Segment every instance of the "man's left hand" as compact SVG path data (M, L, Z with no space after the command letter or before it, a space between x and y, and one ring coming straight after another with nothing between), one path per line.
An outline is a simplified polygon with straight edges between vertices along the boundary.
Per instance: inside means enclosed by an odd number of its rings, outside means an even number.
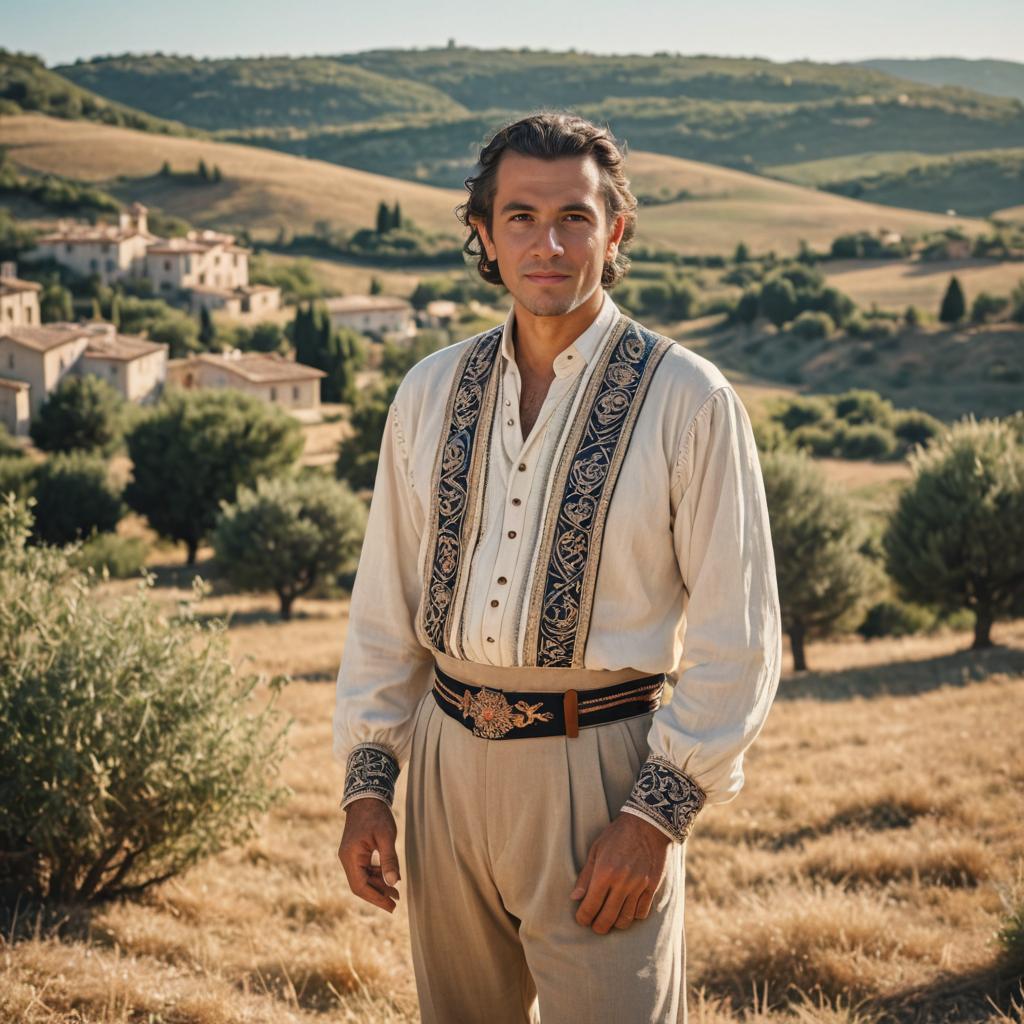
M591 845L586 863L569 897L582 900L576 914L576 921L583 926L591 926L598 934L606 934L613 928L627 929L635 919L645 919L648 915L656 892L663 878L668 847L672 840L653 825L630 813L620 813Z

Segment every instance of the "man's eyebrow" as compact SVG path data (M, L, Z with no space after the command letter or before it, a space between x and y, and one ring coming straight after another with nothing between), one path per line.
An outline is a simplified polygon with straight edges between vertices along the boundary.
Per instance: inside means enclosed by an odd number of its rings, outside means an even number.
M589 201L581 200L565 204L559 208L559 212L583 212L596 216L596 209ZM537 212L537 207L525 201L515 200L507 201L499 212L503 215L515 211Z

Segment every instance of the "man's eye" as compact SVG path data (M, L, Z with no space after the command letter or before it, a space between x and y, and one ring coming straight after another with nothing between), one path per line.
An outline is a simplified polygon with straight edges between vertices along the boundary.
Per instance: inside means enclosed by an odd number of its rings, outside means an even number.
M526 218L530 215L523 213L512 215L511 220L514 221L520 218Z

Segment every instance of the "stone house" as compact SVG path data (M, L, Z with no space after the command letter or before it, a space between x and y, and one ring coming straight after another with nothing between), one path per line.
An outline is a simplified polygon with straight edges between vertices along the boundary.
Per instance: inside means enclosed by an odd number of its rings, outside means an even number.
M320 380L327 375L320 370L273 353L244 352L235 349L225 353L198 353L186 358L169 360L167 371L168 385L186 389L209 388L236 388L278 405L304 419L316 419L320 414Z
M363 333L382 338L406 339L415 336L416 330L413 307L408 301L396 297L377 295L353 295L326 299L324 303L333 326L351 328Z

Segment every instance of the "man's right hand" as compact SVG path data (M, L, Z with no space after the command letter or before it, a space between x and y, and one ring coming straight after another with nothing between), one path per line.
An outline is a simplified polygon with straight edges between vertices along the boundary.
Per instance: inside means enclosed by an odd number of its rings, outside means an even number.
M400 879L399 866L395 845L397 828L391 809L384 801L371 797L364 797L353 801L345 810L346 818L338 855L353 894L391 913L395 908L400 895L395 885ZM373 851L379 852L380 866L372 864Z

